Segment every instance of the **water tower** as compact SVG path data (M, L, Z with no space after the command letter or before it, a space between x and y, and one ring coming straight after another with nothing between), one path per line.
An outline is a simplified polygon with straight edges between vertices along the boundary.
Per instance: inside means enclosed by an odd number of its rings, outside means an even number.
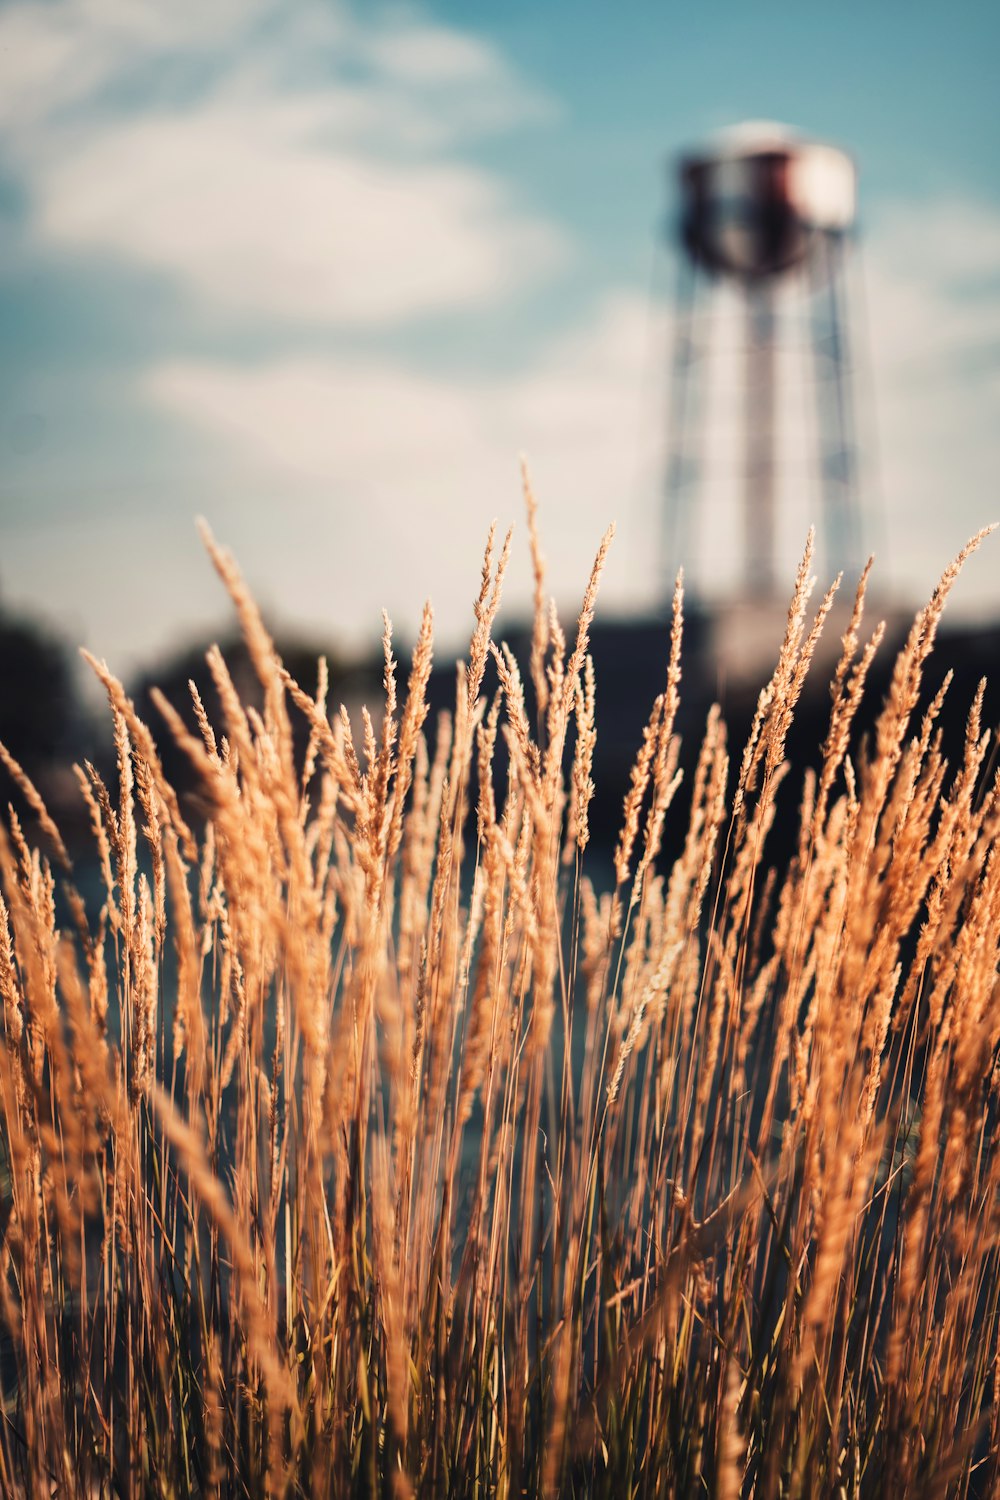
M860 562L861 536L846 314L846 257L856 217L856 174L853 159L835 146L803 138L782 126L756 123L735 127L681 158L678 165L680 262L668 442L665 576L670 577L691 546L691 528L700 520L699 459L712 435L704 430L698 388L710 376L717 330L711 310L720 284L734 290L738 301L741 426L737 480L741 510L741 589L744 600L762 602L787 592L788 577L776 578L779 402L776 398L776 367L782 324L779 314L794 290L805 327L797 335L811 366L815 418L809 438L810 466L818 484L826 570L857 574Z

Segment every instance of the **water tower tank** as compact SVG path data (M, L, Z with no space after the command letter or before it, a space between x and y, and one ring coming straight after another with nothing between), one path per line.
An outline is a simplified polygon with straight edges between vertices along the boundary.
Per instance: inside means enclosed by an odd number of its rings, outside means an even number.
M799 137L785 127L755 121L718 134L701 150L683 157L680 164L681 234L690 257L708 270L748 280L775 276L806 260L820 236L845 233L853 225L856 205L856 175L853 160L837 147Z

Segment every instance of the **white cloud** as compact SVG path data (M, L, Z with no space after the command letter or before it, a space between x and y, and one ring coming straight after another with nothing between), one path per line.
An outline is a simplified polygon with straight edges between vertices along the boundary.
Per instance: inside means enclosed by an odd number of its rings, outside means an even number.
M152 398L199 426L228 435L246 456L261 459L281 473L349 486L367 477L394 483L413 475L414 467L477 447L481 439L481 401L472 385L433 381L393 364L290 357L255 365L218 361L178 361L152 368L145 385Z
M182 468L158 461L96 497L94 479L80 475L75 514L20 528L5 538L3 590L10 605L37 607L40 589L65 630L126 673L224 615L224 598L198 547L192 517L203 511L219 537L233 547L259 600L279 624L314 631L319 641L370 650L379 637L381 608L388 607L401 639L414 632L425 598L432 598L441 650L461 649L468 636L482 550L491 518L521 528L505 593L505 619L528 606L531 594L518 470L519 453L527 452L539 498L551 586L569 616L578 602L600 537L611 519L621 522L602 589L603 610L629 610L652 601L655 586L654 497L659 457L660 381L643 389L644 356L664 342L661 322L650 332L648 306L639 295L610 298L587 327L550 342L535 361L508 376L431 377L397 360L283 356L254 366L232 360L185 359L159 363L146 375L140 393L162 420L175 423Z
M147 378L146 393L157 406L223 439L218 458L233 488L267 486L282 497L280 511L254 505L241 515L239 551L250 576L311 624L366 643L384 605L404 630L414 627L427 594L437 603L439 630L453 642L467 626L468 602L489 520L520 518L518 453L527 451L542 505L543 531L550 539L550 583L559 598L572 601L581 592L599 538L612 518L633 522L638 498L649 493L659 445L652 422L640 418L641 376L650 312L640 297L611 298L588 329L552 343L533 366L506 377L430 378L397 362L288 358L255 366L223 361L177 361L157 366ZM627 525L613 553L603 597L611 607L634 608L653 599L656 572L648 541L651 514L642 528ZM288 577L282 594L282 537L308 537L308 553L324 563L310 581ZM521 556L505 597L516 608L530 598L530 581Z
M425 21L418 24L411 19L409 23L374 35L369 40L367 50L369 55L386 73L402 82L436 86L451 83L493 86L501 65L493 52L474 39Z
M488 48L414 17L394 33L319 0L292 7L256 0L244 10L215 0L200 10L127 0L55 1L45 7L18 5L0 14L0 110L6 119L4 154L29 193L29 229L45 245L106 256L153 270L210 307L234 310L251 321L276 318L339 327L378 326L498 299L546 275L566 257L567 244L551 223L519 206L496 177L461 160L457 145L479 129L500 128L537 115L539 100ZM154 64L148 96L131 106L111 102L147 65ZM190 97L190 68L208 81ZM177 99L162 98L172 77L181 92Z
M211 0L203 6L159 6L142 0L16 0L0 10L0 119L7 133L4 146L18 156L40 145L48 129L82 109L100 103L101 90L154 60L197 55L238 39L257 19L268 0Z
M496 184L479 172L454 164L397 165L316 144L324 113L299 102L242 108L218 104L177 117L162 116L115 128L48 164L36 177L37 224L49 241L101 250L169 274L212 304L321 324L370 327L497 297L549 267L559 255L558 235L511 210Z
M1000 214L994 206L969 200L944 200L896 206L873 225L866 251L868 316L874 398L869 440L873 482L881 491L884 513L884 550L894 586L907 598L926 591L932 575L975 529L1000 518L1000 267ZM971 563L956 596L956 608L996 608L996 543L992 543Z

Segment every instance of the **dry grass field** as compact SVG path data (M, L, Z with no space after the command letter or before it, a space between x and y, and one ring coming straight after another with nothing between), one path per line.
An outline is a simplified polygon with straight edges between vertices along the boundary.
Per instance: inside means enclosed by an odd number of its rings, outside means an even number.
M0 1232L0 1491L6 1496L894 1496L989 1496L1000 1490L999 778L975 700L960 765L943 762L936 723L944 694L918 713L921 678L962 553L914 623L868 741L852 728L880 633L863 622L865 575L832 685L829 729L814 772L786 764L785 739L831 596L812 611L809 548L748 743L730 748L717 711L689 756L674 734L682 667L682 586L664 642L663 684L637 752L612 869L594 880L587 827L597 700L587 646L606 538L568 641L549 605L529 494L536 591L534 650L522 667L491 637L510 545L490 539L453 713L431 724L425 702L433 645L428 611L404 684L386 623L384 703L359 725L327 709L325 685L289 679L231 558L205 538L237 608L265 698L262 713L241 705L218 652L206 658L225 722L185 721L164 702L155 735L176 737L197 772L199 795L182 803L164 776L153 735L107 667L92 662L109 698L118 780L78 767L104 883L100 902L78 893L69 856L34 787L7 754L16 801L0 837ZM797 819L794 858L772 869L767 838L776 817ZM658 857L668 818L687 829L679 859Z

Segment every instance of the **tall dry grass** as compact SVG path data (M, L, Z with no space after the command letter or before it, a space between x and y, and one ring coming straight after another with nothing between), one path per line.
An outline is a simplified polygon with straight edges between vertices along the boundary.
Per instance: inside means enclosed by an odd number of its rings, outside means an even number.
M609 889L587 876L597 699L588 639L606 537L571 642L550 605L529 495L537 601L528 693L513 655L491 641L510 544L490 539L453 713L427 724L432 619L426 613L403 692L387 623L383 706L359 725L328 711L322 663L315 693L288 677L230 556L206 542L237 609L264 695L260 714L241 704L218 651L206 658L224 718L212 726L195 691L196 733L161 698L159 710L196 772L205 822L196 831L164 774L152 734L107 666L92 661L110 702L118 785L78 766L104 887L99 911L76 893L69 856L27 776L5 755L43 849L33 848L14 809L0 840L2 1195L0 1488L5 1495L989 1496L1000 1487L998 984L1000 779L987 775L989 738L972 703L962 763L946 766L936 722L944 693L917 719L921 675L962 553L912 627L869 744L852 731L880 633L863 627L866 573L843 644L819 771L801 776L796 854L774 874L767 854L792 717L833 592L809 615L811 551L800 568L775 671L732 768L722 717L713 710L685 789L675 728L681 679L682 591L678 581L662 684L636 755ZM683 852L668 866L659 856L667 818L684 820ZM296 716L309 726L304 768L292 749Z

